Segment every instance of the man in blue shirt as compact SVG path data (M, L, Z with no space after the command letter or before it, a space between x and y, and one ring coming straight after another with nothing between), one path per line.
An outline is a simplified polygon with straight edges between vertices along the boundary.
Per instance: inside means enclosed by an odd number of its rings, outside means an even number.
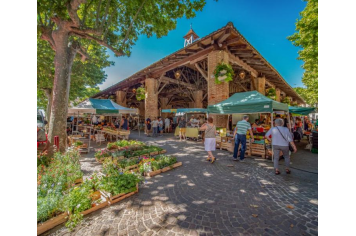
M240 161L243 162L246 148L246 136L247 130L249 130L251 138L251 142L254 142L253 132L252 131L250 123L248 122L249 118L249 116L248 115L244 115L242 120L238 122L234 131L234 135L235 143L233 158L234 161L238 161L237 157L239 145L241 144Z

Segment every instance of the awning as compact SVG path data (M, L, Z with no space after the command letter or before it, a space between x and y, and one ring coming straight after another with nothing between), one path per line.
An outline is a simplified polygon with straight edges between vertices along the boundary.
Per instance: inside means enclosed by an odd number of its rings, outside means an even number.
M71 108L68 109L68 115L81 114L87 113L92 114L97 114L109 116L113 115L124 114L133 114L138 112L137 109L133 109L121 106L109 99L96 99L90 98L82 102L75 107Z
M307 115L311 113L315 113L316 111L316 109L312 107L297 107L289 106L289 112L295 115Z
M179 108L177 109L162 109L162 113L206 113L207 111L207 109L201 108Z
M264 113L270 113L274 111L288 111L288 105L283 103L277 102L267 97L256 91L249 91L247 92L236 93L227 99L221 102L214 105L209 105L207 109L208 113L225 114L235 114Z

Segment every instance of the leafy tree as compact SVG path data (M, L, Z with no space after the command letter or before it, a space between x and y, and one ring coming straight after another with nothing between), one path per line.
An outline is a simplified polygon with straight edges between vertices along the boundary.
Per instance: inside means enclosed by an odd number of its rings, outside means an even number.
M295 46L303 48L299 52L299 59L304 61L304 65L302 66L305 70L302 80L306 87L306 91L302 92L307 94L307 103L311 105L315 105L318 101L318 0L304 0L308 2L307 3L306 7L300 14L301 18L297 20L296 25L296 33L289 37L288 38Z
M79 58L75 58L71 75L70 89L69 94L69 102L74 102L81 101L91 96L100 91L96 85L101 83L105 80L107 76L104 71L104 68L114 64L114 63L108 60L108 56L104 48L96 44L91 44L87 51L90 59L83 62ZM50 117L53 85L55 72L54 65L54 58L55 54L47 41L38 39L37 44L37 97L38 107L45 109L47 109L46 114L48 120Z
M55 53L54 61L55 69L51 115L49 123L49 146L52 147L53 137L59 135L60 143L60 150L63 151L66 146L66 119L72 68L74 60L79 53L83 61L90 57L84 45L90 45L94 42L112 50L116 56L129 56L132 47L140 34L146 35L149 37L155 34L158 38L168 34L168 32L176 27L177 19L185 16L190 18L195 16L195 11L202 10L205 4L205 0L176 0L172 1L160 0L66 0L62 1L46 0L37 0L37 24L40 37L48 42Z
M306 102L308 104L312 106L316 105L318 101L315 98L315 97L314 93L309 90L305 88L299 87L295 87L294 89Z

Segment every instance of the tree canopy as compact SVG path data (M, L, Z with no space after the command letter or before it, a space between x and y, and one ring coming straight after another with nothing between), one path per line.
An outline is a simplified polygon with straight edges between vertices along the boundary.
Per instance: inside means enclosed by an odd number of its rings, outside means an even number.
M93 43L87 46L87 52L90 58L90 59L83 62L78 58L74 59L71 77L69 96L69 102L75 102L80 101L93 95L100 91L97 85L105 81L107 77L103 69L115 63L108 60L109 56L106 52L106 49L95 43ZM39 39L37 43L37 106L46 109L48 102L48 98L45 91L53 89L54 77L55 72L54 65L54 59L55 53L47 42Z
M301 18L297 19L296 26L296 31L298 31L291 36L287 37L295 46L300 47L298 59L304 61L302 68L306 70L303 75L302 81L306 87L305 91L300 89L296 90L299 94L300 91L305 97L307 103L312 106L318 103L318 0L304 0L308 2L307 3L306 7L300 14Z

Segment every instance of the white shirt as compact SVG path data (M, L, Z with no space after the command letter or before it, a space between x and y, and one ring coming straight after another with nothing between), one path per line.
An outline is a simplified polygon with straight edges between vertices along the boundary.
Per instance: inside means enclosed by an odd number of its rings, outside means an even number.
M165 121L165 126L169 126L170 122L170 119L166 118Z
M97 117L95 116L93 116L92 119L92 123L97 123L98 121Z
M152 127L157 127L158 125L158 121L157 120L153 120L152 123Z
M268 136L272 135L272 145L285 146L289 146L289 142L292 142L293 140L292 136L288 128L286 127L277 126L270 129L265 135L266 137L270 137Z

